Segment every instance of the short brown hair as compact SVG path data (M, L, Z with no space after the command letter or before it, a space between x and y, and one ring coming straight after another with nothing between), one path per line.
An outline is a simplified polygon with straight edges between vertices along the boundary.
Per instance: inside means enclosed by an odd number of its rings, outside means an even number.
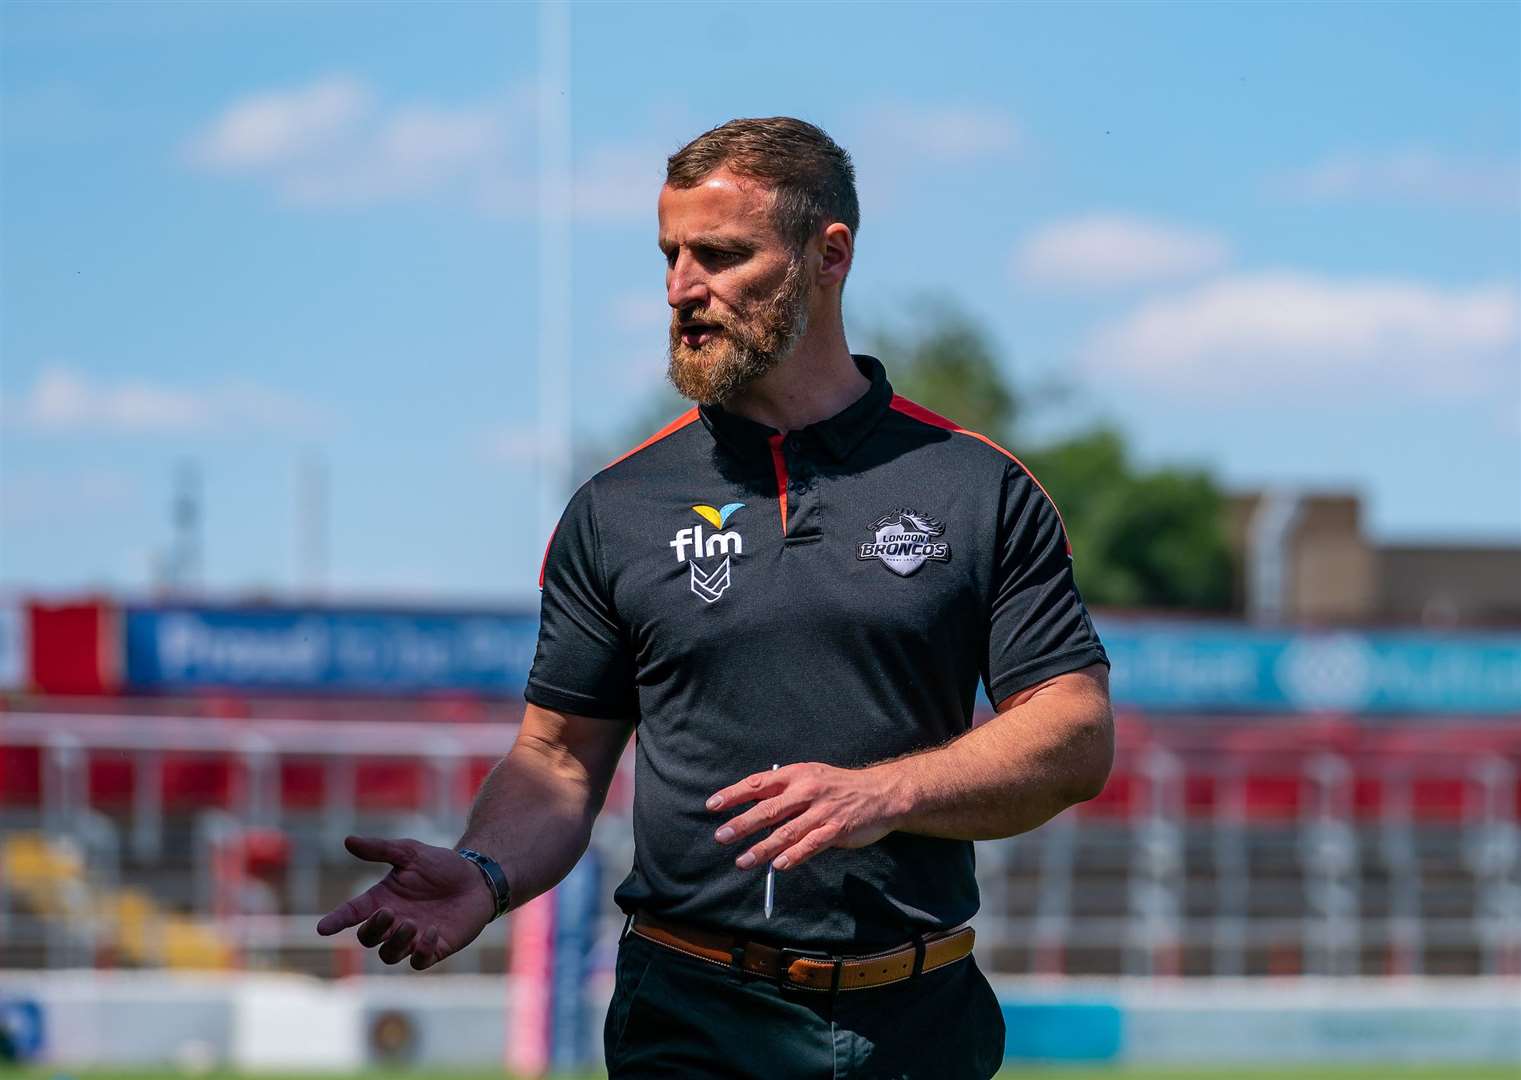
M788 116L750 119L734 119L697 137L668 158L666 184L676 188L692 188L721 166L740 176L763 183L774 191L774 218L779 231L799 251L826 223L843 222L855 235L860 223L853 164L848 153L817 126Z

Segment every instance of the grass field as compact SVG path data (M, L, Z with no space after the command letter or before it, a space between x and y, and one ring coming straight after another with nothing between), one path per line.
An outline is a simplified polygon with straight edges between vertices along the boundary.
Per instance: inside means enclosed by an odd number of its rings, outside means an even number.
M1239 1066L1217 1067L1161 1067L1139 1068L1074 1066L1070 1067L1008 1068L998 1074L998 1080L1516 1080L1519 1071L1513 1066L1406 1066L1394 1065L1316 1066L1289 1065L1265 1068ZM353 1074L268 1073L268 1080L470 1080L515 1080L498 1071L374 1070ZM172 1070L77 1070L30 1067L10 1070L0 1069L0 1077L30 1080L184 1080L190 1075ZM264 1080L260 1075L218 1071L196 1075L197 1080ZM591 1073L574 1076L560 1073L554 1080L597 1080L606 1074Z

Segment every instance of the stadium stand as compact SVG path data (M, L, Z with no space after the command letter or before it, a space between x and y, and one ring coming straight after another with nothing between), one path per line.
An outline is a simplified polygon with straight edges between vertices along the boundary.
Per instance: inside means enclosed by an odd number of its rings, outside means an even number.
M1511 718L1165 715L1125 712L1115 770L1103 794L1029 835L979 845L979 950L990 970L1004 973L1190 975L1276 974L1521 974L1521 731ZM311 931L315 917L368 876L341 848L350 831L395 832L452 843L474 788L514 735L510 723L428 719L391 704L393 721L332 720L333 701L311 702L305 719L268 719L266 702L248 701L229 718L227 701L137 701L153 713L23 711L0 714L0 804L5 822L0 967L57 966L81 962L145 966L287 968L337 976L368 962L346 939L320 939ZM621 876L629 862L627 758L593 844L609 873ZM491 943L449 961L458 970L499 971L508 964L498 923ZM614 936L620 920L608 901L602 929ZM496 703L478 714L511 714L511 705Z
M1521 636L1512 631L1297 629L1224 620L1099 613L1119 709L1116 767L1103 793L1028 835L978 845L980 959L990 972L1012 975L1521 975ZM512 742L537 631L532 611L134 604L91 598L13 604L7 617L25 648L0 666L22 676L0 691L0 968L167 965L295 970L326 976L391 971L346 935L325 939L313 933L317 916L375 877L342 849L345 834L365 831L452 844L480 780ZM631 865L631 752L595 829L591 855L601 863L599 963L609 958L622 919L611 905L611 884ZM444 967L465 973L509 970L509 917Z

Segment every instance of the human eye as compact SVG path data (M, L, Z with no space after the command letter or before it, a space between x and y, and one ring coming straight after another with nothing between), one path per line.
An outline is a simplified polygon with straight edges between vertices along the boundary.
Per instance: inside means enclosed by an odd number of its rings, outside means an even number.
M705 246L693 252L707 266L724 267L735 265L743 260L746 253L736 249Z

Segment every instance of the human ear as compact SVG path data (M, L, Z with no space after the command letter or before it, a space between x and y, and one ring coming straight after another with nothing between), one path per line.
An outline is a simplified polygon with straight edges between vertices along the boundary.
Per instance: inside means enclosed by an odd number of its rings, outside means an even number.
M822 285L841 286L853 262L853 236L849 227L842 223L836 222L827 226L819 236L819 251L821 256L817 278Z

